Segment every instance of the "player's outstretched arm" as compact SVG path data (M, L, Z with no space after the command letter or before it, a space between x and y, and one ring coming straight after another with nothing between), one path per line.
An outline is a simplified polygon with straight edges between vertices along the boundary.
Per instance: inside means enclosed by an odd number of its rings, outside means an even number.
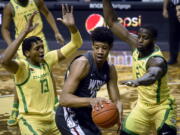
M110 0L103 0L103 12L105 20L107 24L115 35L120 39L125 42L129 44L130 45L132 49L136 48L137 44L137 38L130 33L129 32L126 28L119 23L118 20L117 16L113 8Z
M141 86L147 86L152 84L155 83L155 82L163 77L167 71L167 65L164 59L160 57L155 57L153 58L152 58L148 61L147 66L147 73L146 73L141 77L136 80L130 80L121 82L121 84L123 84L129 86L135 87L143 85Z
M16 72L18 68L18 64L14 61L12 60L17 51L17 50L19 47L21 43L28 33L32 31L37 25L37 24L34 25L32 24L34 16L38 13L36 12L34 12L30 18L26 26L26 27L21 33L16 40L13 41L7 48L3 53L1 57L0 62L9 72L16 73Z
M150 59L149 60L147 64L147 73L142 77L137 79L137 80L139 83L139 85L150 85L154 83L156 83L154 82L160 79L164 76L167 71L167 64L163 58L159 57L153 57Z
M82 46L82 39L78 29L77 28L75 24L75 22L73 14L73 9L72 5L70 8L68 5L62 5L62 18L58 18L58 20L62 22L69 30L71 34L71 41L61 48L58 52L59 61L60 61L70 56L75 52L78 51L76 50Z
M57 26L54 18L52 14L47 7L44 2L44 0L35 0L38 6L39 10L45 17L47 21L51 27L54 32L55 36L55 37L57 41L58 42L62 44L64 44L64 39L62 35L60 33Z

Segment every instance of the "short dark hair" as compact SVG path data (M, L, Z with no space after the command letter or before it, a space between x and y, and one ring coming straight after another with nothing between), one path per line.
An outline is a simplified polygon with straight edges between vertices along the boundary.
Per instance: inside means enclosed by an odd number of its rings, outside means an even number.
M92 42L95 42L96 41L108 43L108 44L111 48L113 45L114 38L113 35L112 31L108 28L106 27L98 27L96 28L92 31L90 35L91 37Z
M158 33L156 28L153 27L155 26L149 25L143 25L145 26L141 26L141 28L146 29L149 31L154 39L157 39Z
M26 56L25 53L26 51L30 51L31 47L32 47L32 43L37 43L35 42L39 41L43 42L42 39L36 36L33 36L29 37L25 39L24 40L22 44L22 47L23 55Z

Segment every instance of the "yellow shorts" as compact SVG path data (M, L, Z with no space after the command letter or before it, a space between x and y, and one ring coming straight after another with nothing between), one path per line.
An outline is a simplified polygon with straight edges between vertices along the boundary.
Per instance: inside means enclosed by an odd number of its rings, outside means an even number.
M44 50L45 54L49 51L48 45L45 37L43 33L37 36L40 37L43 41L44 46ZM22 44L18 49L17 54L17 58L19 58L26 59L24 55L23 56L22 48Z
M136 135L148 135L153 127L154 128L155 128L157 132L161 129L164 124L166 124L171 127L175 128L176 126L176 108L175 101L173 98L169 98L169 99L158 105L146 105L142 103L138 102L134 109L131 112L123 123L123 131L129 134Z
M51 121L43 121L43 122L33 118L34 117L29 118L31 117L25 118L26 117L21 117L18 121L19 126L21 134L22 135L61 135L61 134L58 129L56 125L55 120Z

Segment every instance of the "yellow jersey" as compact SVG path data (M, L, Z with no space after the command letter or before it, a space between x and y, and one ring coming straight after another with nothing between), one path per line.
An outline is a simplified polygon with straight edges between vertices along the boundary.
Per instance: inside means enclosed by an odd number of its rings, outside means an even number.
M13 7L14 11L14 15L13 20L15 25L16 37L17 39L17 37L25 27L27 23L29 18L32 14L33 12L38 11L39 11L34 0L28 0L28 3L26 7L24 7L16 3L16 0L10 0L11 3ZM42 33L43 25L40 14L37 14L34 18L35 22L33 23L38 23L38 27L36 27L33 31L29 33L26 37L35 36L37 36Z
M167 74L165 74L161 79L156 81L154 84L147 86L139 86L137 87L138 93L138 100L143 103L147 104L154 105L161 103L166 100L169 96L170 92L167 83ZM154 52L150 54L150 55L143 58L138 58L139 54L139 51L136 49L134 50L133 55L133 67L132 65L133 71L133 78L136 79L140 78L141 77L147 72L146 69L146 65L149 59L156 56L161 57L164 59L163 55L158 46L155 46Z
M45 55L44 61L40 66L36 66L31 64L27 61L23 59L16 59L17 62L19 66L18 70L15 75L15 79L16 87L17 92L19 101L19 111L20 115L31 116L50 116L49 119L51 119L54 113L53 111L55 98L54 91L53 83L51 74L51 70L53 65L58 62L58 59L57 50L49 52Z
M22 5L17 4L17 0L10 0L11 5L13 6L14 12L13 20L15 25L15 38L19 37L18 36L24 29L30 16L31 16L33 12L38 11L39 11L34 0L28 0L28 3L26 7L20 6ZM37 36L41 38L42 39L44 44L45 52L46 53L48 52L48 48L45 37L42 30L43 28L43 23L41 18L40 13L36 15L35 14L34 21L35 19L34 23L38 23L38 27L37 27L26 36L27 37L33 36ZM17 53L20 58L25 58L22 52L22 47L21 45L18 49Z

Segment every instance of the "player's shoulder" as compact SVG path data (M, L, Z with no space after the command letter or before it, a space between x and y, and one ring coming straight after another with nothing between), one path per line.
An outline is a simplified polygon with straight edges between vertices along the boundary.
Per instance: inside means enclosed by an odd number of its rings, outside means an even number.
M157 67L163 70L165 74L167 72L167 68L168 69L166 60L162 57L158 56L154 57L151 57L148 61L146 67L147 69L153 67Z
M155 66L159 66L166 65L166 61L163 57L159 56L155 56L151 57L148 61L148 65Z
M89 64L89 63L88 59L84 56L83 55L79 57L74 60L73 63L74 64L83 65L81 66L85 65L84 66Z
M84 71L89 69L90 67L90 65L88 60L85 56L81 56L73 60L70 66L71 70L72 68L77 69L78 68L80 70L84 70Z
M90 69L90 65L87 58L85 56L81 56L79 57L74 60L73 61L70 66L70 71L76 74L76 73L79 74L80 74L81 78L84 78L88 73Z

